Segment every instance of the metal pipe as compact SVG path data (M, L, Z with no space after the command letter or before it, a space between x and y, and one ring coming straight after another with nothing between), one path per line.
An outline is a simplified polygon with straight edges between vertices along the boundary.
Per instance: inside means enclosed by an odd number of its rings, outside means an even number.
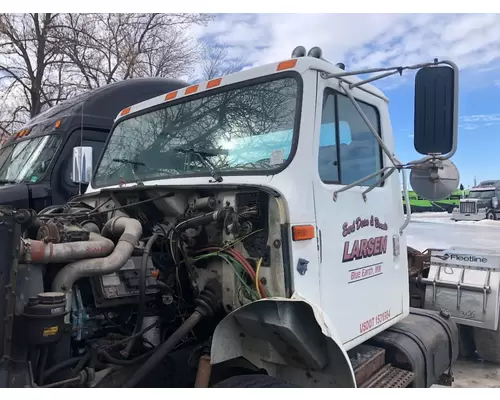
M21 248L21 260L24 262L38 263L43 264L69 262L84 259L109 256L114 248L114 243L110 240L97 233L90 232L90 236L89 241L83 241L64 243L46 243L42 241L28 239L24 240L24 244Z
M67 265L58 272L52 284L52 289L56 291L61 291L66 293L70 292L73 285L80 278L110 274L119 271L130 257L142 234L142 227L139 221L127 217L119 216L108 221L103 229L103 233L109 233L115 235L121 235L112 253L106 257L81 260L73 262Z
M139 298L138 311L135 328L134 329L134 334L139 332L140 330L144 328L143 324L143 320L145 315L146 307L146 281L147 267L150 254L152 247L156 241L160 236L159 234L155 233L147 242L142 256L140 273L139 280ZM136 341L135 340L131 340L123 351L123 354L128 357L128 355L131 351Z
M189 318L187 318L184 322L167 340L155 349L155 351L148 360L144 362L131 378L125 383L124 388L130 388L134 387L157 366L178 343L199 323L203 316L199 311L194 311Z
M210 355L204 354L199 358L199 362L195 381L194 388L208 388L210 383L211 371L212 368Z

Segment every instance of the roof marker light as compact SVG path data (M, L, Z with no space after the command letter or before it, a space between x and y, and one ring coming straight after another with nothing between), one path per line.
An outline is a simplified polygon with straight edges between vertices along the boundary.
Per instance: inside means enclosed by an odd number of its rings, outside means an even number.
M122 116L124 116L130 113L131 109L131 107L126 107L128 108L123 109L120 114Z
M197 92L199 85L197 84L195 85L193 85L187 88L186 87L185 94L187 95Z
M208 81L208 82L206 86L207 89L213 88L219 86L221 84L222 78L219 78Z
M277 71L281 71L286 69L290 69L295 67L297 62L297 59L294 59L285 61L279 63L277 67Z
M177 96L177 91L173 91L175 92L170 92L165 95L165 101L168 101L176 98Z

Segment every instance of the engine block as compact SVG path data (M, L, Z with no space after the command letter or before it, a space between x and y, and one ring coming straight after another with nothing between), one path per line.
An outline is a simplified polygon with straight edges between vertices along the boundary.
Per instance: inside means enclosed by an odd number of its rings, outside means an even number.
M139 292L139 280L142 257L136 256L129 259L118 272L110 274L92 278L92 288L95 299L95 304L97 308L108 307L112 307L120 305L137 303ZM147 262L146 279L146 296L153 295L159 292L155 285L156 279L151 275L155 268L150 257Z

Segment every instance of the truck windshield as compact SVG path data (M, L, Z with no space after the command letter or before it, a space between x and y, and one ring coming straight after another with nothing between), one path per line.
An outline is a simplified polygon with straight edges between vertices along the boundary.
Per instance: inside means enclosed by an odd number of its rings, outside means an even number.
M98 187L117 184L122 180L129 181L158 179L188 175L210 175L215 170L221 175L250 171L270 173L286 163L291 153L294 131L298 93L298 81L294 78L287 77L271 81L250 85L192 99L124 119L114 129L95 174L94 185Z
M469 198L474 199L490 199L495 196L495 191L493 190L485 190L483 191L470 191L469 194Z
M20 141L7 146L0 149L0 183L6 183L37 182L42 178L54 156L60 141L59 135L47 135L27 140Z

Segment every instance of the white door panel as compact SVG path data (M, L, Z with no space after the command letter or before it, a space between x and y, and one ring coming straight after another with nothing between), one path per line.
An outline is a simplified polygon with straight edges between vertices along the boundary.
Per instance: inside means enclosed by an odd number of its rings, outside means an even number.
M318 96L319 112L317 116L315 146L318 152L318 168L313 178L316 218L317 226L321 234L320 287L322 308L332 319L343 342L347 343L361 336L372 336L382 328L384 324L403 313L404 296L407 296L407 275L406 268L400 268L401 259L395 259L393 247L393 235L399 235L400 217L395 208L402 205L393 204L394 185L399 185L396 174L368 193L365 201L362 194L377 178L338 194L334 201L334 192L382 168L382 153L378 144L367 126L348 98L335 86L325 87L320 78ZM384 126L377 108L361 103L364 92L357 90L354 94L376 130Z

